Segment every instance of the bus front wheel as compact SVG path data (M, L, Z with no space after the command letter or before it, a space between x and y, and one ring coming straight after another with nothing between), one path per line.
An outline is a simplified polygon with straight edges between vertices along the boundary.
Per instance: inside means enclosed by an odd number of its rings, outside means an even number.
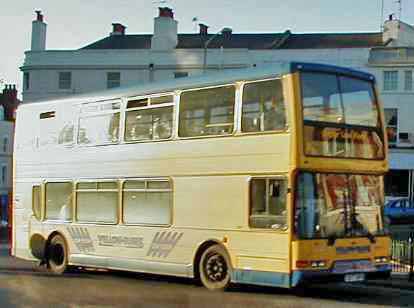
M226 289L230 285L231 275L231 267L229 258L224 248L219 245L213 245L204 251L200 259L199 266L200 279L203 285L210 290L217 291L222 291Z
M61 235L55 235L51 240L48 246L47 251L47 261L48 269L53 273L57 274L61 274L65 272L67 268L67 249L65 241Z

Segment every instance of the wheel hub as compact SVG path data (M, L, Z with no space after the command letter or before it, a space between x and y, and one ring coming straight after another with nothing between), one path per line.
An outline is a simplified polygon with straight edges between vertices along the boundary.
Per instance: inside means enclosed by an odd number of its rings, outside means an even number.
M206 275L209 280L214 282L218 282L222 281L226 278L227 272L227 267L225 259L221 255L217 254L214 254L207 259L206 266Z
M62 246L58 244L54 244L53 247L51 251L51 258L56 265L62 265L64 261L64 250Z

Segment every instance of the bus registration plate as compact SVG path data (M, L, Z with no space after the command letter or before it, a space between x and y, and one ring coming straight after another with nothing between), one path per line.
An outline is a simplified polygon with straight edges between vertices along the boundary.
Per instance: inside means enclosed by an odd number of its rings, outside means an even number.
M347 282L357 282L364 281L365 279L365 274L363 273L358 273L354 274L346 274L344 277L344 281Z

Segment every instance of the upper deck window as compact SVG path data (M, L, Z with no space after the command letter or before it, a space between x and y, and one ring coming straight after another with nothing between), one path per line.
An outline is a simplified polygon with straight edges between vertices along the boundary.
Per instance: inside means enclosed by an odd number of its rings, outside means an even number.
M160 140L168 139L172 136L173 124L173 113L174 97L171 95L147 98L133 99L129 100L127 106L125 130L125 141Z
M203 89L191 91L187 91L181 94L180 105L179 128L179 137L190 137L216 135L227 135L232 133L234 129L235 86L223 86L221 87Z
M86 104L82 106L79 122L78 139L78 143L81 144L95 145L117 143L119 139L120 105L120 101L111 101L109 102L105 102Z
M242 132L257 132L281 130L285 129L286 125L286 115L281 79L273 80L249 83L244 85L243 94L242 119Z
M379 110L374 91L373 83L365 80L333 74L305 72L301 74L305 148L305 154L315 156L328 156L373 159L380 159L384 158L383 135L379 119Z
M372 84L370 82L357 79L330 74L314 73L302 73L303 106L304 121L326 122L340 124L358 125L363 126L374 127L378 127L378 109L376 103Z

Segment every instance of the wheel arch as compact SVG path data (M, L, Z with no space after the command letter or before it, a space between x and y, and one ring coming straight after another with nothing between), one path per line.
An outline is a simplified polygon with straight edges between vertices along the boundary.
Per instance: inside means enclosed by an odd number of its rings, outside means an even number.
M199 263L202 255L205 250L214 245L218 245L222 247L225 251L227 254L229 258L231 268L235 268L233 266L231 254L230 254L227 246L221 241L217 239L208 239L199 244L196 249L193 258L193 274L194 278L198 281L200 281Z
M29 247L32 255L36 258L40 260L43 260L45 256L46 246L47 241L45 237L41 234L39 233L35 233L31 235L29 242Z

